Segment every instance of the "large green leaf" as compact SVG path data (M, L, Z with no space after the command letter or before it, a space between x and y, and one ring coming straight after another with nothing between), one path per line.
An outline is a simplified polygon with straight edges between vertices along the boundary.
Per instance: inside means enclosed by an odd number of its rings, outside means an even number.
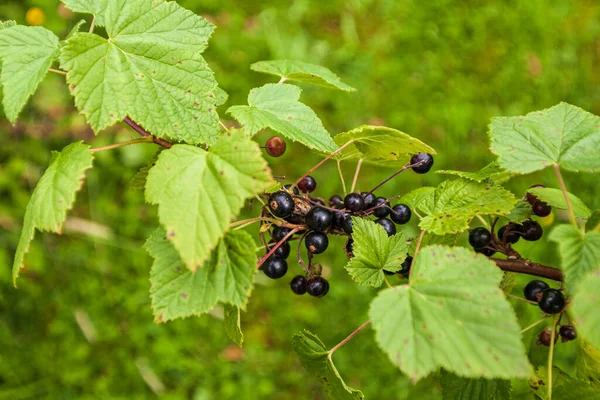
M502 183L508 180L516 174L512 172L507 171L496 162L492 162L479 171L474 173L470 172L450 170L439 170L435 172L439 174L453 175L472 180L477 182L481 182L489 180L493 183L498 184Z
M379 287L384 281L384 269L388 271L399 271L402 267L402 263L406 257L408 248L404 234L400 232L393 236L389 237L382 226L366 219L356 217L352 217L353 223L353 236L354 241L353 250L354 257L349 260L346 268L354 280L362 284L375 287Z
M425 197L418 203L417 208L428 216L422 219L420 223L421 228L439 235L463 231L468 228L470 220L477 215L496 215L501 216L509 213L518 200L508 191L500 187L477 182L465 179L441 182L433 194Z
M554 367L552 378L552 399L557 400L577 400L600 399L600 389L583 380L574 379L558 368ZM544 400L548 400L548 390L549 384L547 367L539 367L536 371L536 377L530 381L530 385L539 399Z
M579 336L585 340L596 349L600 349L600 314L598 311L600 308L600 294L598 290L600 287L600 270L595 270L581 278L581 281L578 289L573 296L571 310L578 330Z
M338 134L334 139L336 144L341 146L352 140L352 144L345 148L337 158L342 160L357 159L362 159L368 162L388 164L391 161L400 161L403 163L408 163L412 155L420 152L425 153L436 154L435 150L426 144L415 138L405 133L392 128L377 126L363 125L352 130Z
M578 344L579 344L575 366L578 379L590 381L596 386L600 388L600 351L594 348L584 340L579 340Z
M151 287L150 294L153 312L157 323L204 313L210 310L219 302L226 303L244 309L253 286L256 267L256 257L254 241L248 233L241 231L232 231L221 240L204 265L194 273L186 269L179 255L167 237L166 233L162 228L156 230L145 244L145 248L154 259L150 274Z
M600 159L597 155L600 150L600 118L577 107L566 103L561 103L551 108L530 113L525 116L493 118L490 126L491 150L499 156L498 163L507 170L519 173L528 173L540 170L555 163L568 170L581 171L594 171L600 168Z
M563 193L561 190L553 188L530 188L528 191L551 206L561 209L568 209L567 204ZM592 211L585 205L581 199L571 193L567 193L575 215L577 217L587 219L592 215Z
M345 91L355 91L356 89L342 82L338 76L325 67L300 61L292 60L271 60L269 61L261 61L251 65L251 69L255 71L278 76L289 81L295 81L323 86L328 88L337 89Z
M270 128L280 133L293 141L297 141L310 148L325 152L334 152L337 147L330 135L325 129L321 121L312 109L299 101L301 90L298 86L286 84L268 84L258 88L252 89L248 97L248 106L233 106L226 111L242 124L245 130L250 136L265 128Z
M295 351L299 356L302 364L305 369L321 381L326 394L330 400L360 400L364 399L364 395L358 390L353 389L347 386L341 377L331 359L325 346L316 335L306 330L294 335L292 343Z
M443 400L510 400L512 389L511 382L506 380L471 379L459 377L446 371L442 371L440 380L442 391Z
M435 187L425 186L411 191L403 195L398 201L399 203L407 205L413 209L418 208L419 205L428 198L432 197L436 191Z
M563 224L558 226L550 233L549 240L556 242L561 259L561 264L565 274L565 282L568 293L576 293L578 285L588 272L600 270L600 232L594 231L585 233L576 227L572 225Z
M66 213L73 205L76 193L81 187L84 181L85 171L92 166L93 156L88 146L79 141L65 147L60 153L54 151L48 168L39 181L26 208L22 232L15 255L12 274L15 286L20 270L24 264L24 258L29 248L30 243L34 236L36 227L39 231L48 231L61 233L63 223L66 219Z
M238 132L233 134L222 136L208 151L189 145L176 145L160 154L155 166L149 171L146 187L146 197L148 201L159 206L159 219L169 234L169 238L181 256L186 266L192 270L198 269L209 256L211 251L228 229L230 221L241 209L246 199L262 192L273 184L270 171L257 144Z
M480 378L527 378L531 371L520 336L520 329L514 311L498 286L502 279L503 273L487 258L461 247L429 246L422 249L418 255L410 277L409 285L398 286L381 291L371 304L370 315L378 344L394 363L415 382L441 367L463 377Z
M83 13L87 13L94 14L96 18L96 25L104 26L104 17L105 11L107 7L108 0L61 0L65 5L68 8L75 12Z
M234 343L240 347L242 347L244 336L241 330L240 308L229 304L224 304L224 320L225 330L228 336Z
M50 66L57 56L59 40L52 32L42 27L11 26L10 25L4 29L0 29L0 60L2 68L0 83L3 87L3 103L6 116L14 125L20 112L29 98L35 91L38 85L46 75Z
M205 48L214 28L208 21L181 7L177 3L160 0L129 0L125 2L109 1L103 12L108 40L95 34L79 32L73 36L61 50L60 60L62 68L68 71L67 80L76 104L96 133L128 116L155 135L195 144L200 143L213 144L219 133L215 94L217 84L212 72L200 54ZM92 13L97 11L92 1L81 2L90 8L85 11Z

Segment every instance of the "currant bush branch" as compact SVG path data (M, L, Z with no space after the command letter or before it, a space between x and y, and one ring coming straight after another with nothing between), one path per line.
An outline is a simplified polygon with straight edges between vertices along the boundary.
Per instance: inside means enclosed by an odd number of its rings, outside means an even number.
M155 143L170 150L173 144L166 140L157 137L148 132L128 117L125 117L122 121L134 129L136 132L145 137L151 137L154 143Z
M343 346L362 330L366 327L371 323L371 320L368 320L360 326L353 332L347 337L335 346L330 350L329 349L328 356L329 360L332 361L332 357L333 353Z
M545 278L560 282L564 280L562 270L555 268L532 262L528 260L513 260L499 259L490 257L489 259L494 262L501 269L505 271L512 272L521 273Z
M153 143L153 138L149 137L143 137L141 138L133 139L131 140L118 143L102 147L89 149L91 150L90 151L94 153L109 150L126 146L134 144L143 143Z

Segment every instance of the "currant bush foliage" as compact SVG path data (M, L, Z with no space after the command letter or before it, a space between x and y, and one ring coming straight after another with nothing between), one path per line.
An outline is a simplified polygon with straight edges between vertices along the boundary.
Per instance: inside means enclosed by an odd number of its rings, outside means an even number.
M553 207L565 210L568 208L565 198L561 190L553 188L532 188L527 191L533 194L540 200ZM592 212L578 197L568 192L568 197L576 217L586 219L591 216Z

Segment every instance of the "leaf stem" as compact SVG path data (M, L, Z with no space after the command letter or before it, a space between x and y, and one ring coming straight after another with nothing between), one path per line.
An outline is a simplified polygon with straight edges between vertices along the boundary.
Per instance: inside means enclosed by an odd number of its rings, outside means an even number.
M388 288L392 288L392 286L388 280L387 277L384 276L384 281L388 287Z
M487 221L486 221L478 214L476 214L476 216L482 223L486 229L490 230L490 226Z
M91 150L90 151L94 153L109 150L126 146L134 144L143 143L152 143L153 141L151 137L143 137L141 138L133 139L131 140L118 143L102 147L89 149Z
M522 334L538 325L546 320L549 317L545 317L537 321L520 331L520 334Z
M338 159L337 162L337 167L340 178L342 185L344 196L344 198L347 194L347 192L344 178L341 167L341 160Z
M574 212L568 193L566 186L561 173L559 164L555 164L553 165L556 177L558 181L560 187L563 193L567 207L571 223L576 227L578 227L576 219Z
M310 169L293 183L289 190L291 191L297 186L300 181L324 164L327 160L331 159L334 156L339 153L345 148L349 146L350 144L354 142L354 140L350 140L335 151L330 154Z
M229 128L219 119L219 123L223 128L226 132L229 132Z
M128 117L125 117L122 121L134 129L136 132L145 137L152 137L153 142L163 147L170 149L173 145L173 144L161 138L155 136L148 132Z
M410 279L410 275L412 274L417 258L425 232L427 231L423 230L422 230L418 239L413 257L410 268L409 273L409 281Z
M89 31L89 33L93 33L95 28L96 20L96 16L94 13L93 17Z
M329 360L332 361L331 358L334 352L336 351L344 345L349 341L357 334L371 323L371 320L368 320L360 326L353 332L347 337L335 346L330 350L329 349L328 356Z
M51 68L50 69L49 67L48 72L50 72L61 75L66 76L67 74L66 72L59 70Z
M555 344L556 330L556 323L557 315L554 315L552 319L552 324L551 337L548 360L548 387L547 391L548 395L547 399L550 400L552 399L552 376L553 356Z
M297 254L298 263L299 263L304 271L308 274L309 271L301 256L301 245L304 240L308 234L310 232L306 231L301 237L298 243Z
M531 304L537 305L538 303L528 300L527 299L516 296L509 293L505 293L506 296L519 300L523 302L525 302Z
M360 172L363 160L364 159L359 159L358 163L357 164L350 191L351 193L354 192L359 174Z
M279 84L285 83L284 82L288 79L285 77L281 77L281 78L278 83Z

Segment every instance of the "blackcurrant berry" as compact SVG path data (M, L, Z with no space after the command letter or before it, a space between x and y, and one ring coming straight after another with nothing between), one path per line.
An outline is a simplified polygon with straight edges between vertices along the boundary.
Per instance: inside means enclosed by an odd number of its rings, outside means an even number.
M290 283L291 288L294 293L298 295L302 295L306 293L307 289L307 280L304 276L300 275L298 275L293 278Z
M482 254L488 257L490 257L496 253L496 251L492 249L487 247L482 247L484 248L477 248L473 250L477 253L478 253Z
M350 213L346 212L332 212L333 219L332 224L332 225L336 227L343 228L343 225L344 219L350 217ZM341 204L339 204L334 206L334 208L339 209L343 209L345 205Z
M551 214L552 208L546 203L540 200L538 200L532 205L533 214L539 217L545 217Z
M390 218L394 223L399 224L405 224L409 222L412 214L410 209L407 205L403 204L398 204L391 208Z
M382 197L377 197L375 200L373 207L377 207L373 209L373 214L378 218L382 218L387 217L390 213L390 208L386 198Z
M542 237L543 233L542 227L536 221L528 220L522 223L522 231L524 240L531 241L537 241Z
M264 272L269 278L273 279L277 279L282 277L286 274L288 269L288 265L286 260L276 256L270 256L265 262L262 268Z
M302 216L297 214L293 214L289 216L284 218L285 220L286 221L292 224L298 225L302 225L305 221L305 218Z
M320 232L326 230L331 226L333 218L330 211L317 206L310 209L305 218L306 225L312 230Z
M511 224L510 225L506 225L502 227L498 230L498 238L505 243L513 244L519 241L521 236L520 231L520 226L516 226Z
M363 198L364 202L364 208L362 209L368 209L374 207L375 205L376 196L373 193L363 192L361 194Z
M526 195L526 199L533 207L534 203L539 199L534 194L528 192ZM535 184L537 185L533 185L528 189L541 188L545 188L545 186L540 184Z
M342 224L342 228L346 234L351 235L353 231L353 222L351 217L349 216L345 218Z
M273 253L273 255L281 258L286 259L289 255L291 250L290 245L287 241L284 241ZM277 242L270 242L269 245L269 249L268 251L274 247Z
M413 171L420 174L425 174L430 170L434 163L434 159L432 155L428 153L418 153L413 156L410 161L410 164L415 164L421 162L423 163L418 166L411 167Z
M273 157L280 157L285 153L287 145L285 140L279 136L273 136L267 140L265 145L265 149L268 154Z
M395 224L390 221L389 219L385 218L379 218L374 222L382 226L386 232L388 236L391 236L396 234L396 228Z
M351 193L346 196L344 200L344 204L346 209L351 211L352 212L358 212L363 210L364 208L365 203L363 198L360 194L356 193Z
M282 187L289 193L290 189L292 185L293 184L287 184ZM295 186L293 190L293 194L295 195L299 195L300 194L299 190L297 186Z
M538 302L539 308L544 312L548 314L556 314L562 311L565 305L565 299L563 294L558 290L549 288L543 291L541 297Z
M321 232L310 232L306 237L305 242L306 248L307 246L308 251L314 254L318 254L322 253L327 249L328 245L328 239L327 235Z
M486 228L482 227L477 227L470 232L469 237L469 242L472 247L476 249L485 247L489 245L491 241L491 234Z
M402 264L401 263L402 269L398 272L401 274L405 276L408 276L413 261L413 257L408 255L407 256L405 260L404 260Z
M353 246L354 240L350 238L346 243L345 248L346 253L349 259L353 257Z
M277 242L279 241L288 235L291 231L291 229L289 228L284 227L280 226L277 226L273 228L272 235L273 240Z
M309 295L316 297L322 297L328 293L329 289L329 285L328 281L324 278L320 276L316 276L308 280L307 285L307 291Z
M310 176L305 176L298 184L298 188L304 193L309 193L313 192L316 188L317 184L316 180L311 176L309 175Z
M277 217L282 218L287 217L291 215L294 209L294 203L293 199L290 194L284 191L278 191L270 195L269 202L269 207L272 213Z
M333 207L337 205L343 204L343 199L338 195L333 195L329 200L329 204L332 208Z
M565 342L573 340L577 338L577 334L574 327L571 325L564 325L559 328L559 333L562 339L560 341Z
M549 286L546 282L538 280L533 280L524 287L523 292L526 299L530 301L538 302L538 294L545 290L549 288Z
M552 340L552 333L551 328L547 327L542 330L538 336L538 340L536 342L537 345L550 346L550 344ZM555 335L555 344L559 336Z

